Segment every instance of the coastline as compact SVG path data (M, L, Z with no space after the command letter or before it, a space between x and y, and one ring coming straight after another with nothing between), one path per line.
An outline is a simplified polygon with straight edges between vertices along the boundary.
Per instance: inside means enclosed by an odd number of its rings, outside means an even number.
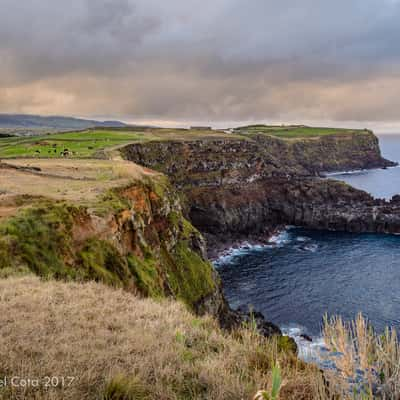
M367 168L350 170L346 170L327 172L321 172L321 177L324 178L330 178L335 176L344 175L349 175L367 172L377 170L383 170L396 168L400 167L400 164L396 162L392 162L396 164L394 165L379 167Z
M247 236L242 236L235 238L224 239L210 235L206 235L208 259L215 265L221 259L233 256L247 250L260 248L267 248L276 245L278 237L291 226L281 225L268 232L263 235Z
M297 351L297 356L302 360L309 363L314 363L323 368L325 364L321 354L325 348L325 344L321 335L310 335L306 328L297 324L279 325L267 320L264 315L257 310L248 310L248 305L242 304L236 309L231 310L243 320L249 319L249 313L253 313L259 318L260 322L275 325L281 332L283 336L286 336L293 340L296 345ZM210 260L217 270L220 264L228 263L231 258L245 253L259 250L270 249L284 245L289 241L288 232L294 226L286 225L275 229L272 233L265 237L251 240L247 239L232 241L230 247L227 242L217 247L213 246L214 257Z

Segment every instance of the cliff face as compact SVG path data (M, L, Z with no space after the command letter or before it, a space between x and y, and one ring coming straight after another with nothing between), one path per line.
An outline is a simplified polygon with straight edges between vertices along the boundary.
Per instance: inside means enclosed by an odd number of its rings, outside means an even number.
M314 138L307 138L286 140L266 135L250 135L241 139L219 139L158 142L152 142L129 145L121 150L124 157L129 160L167 174L173 182L180 187L191 186L221 186L252 182L272 177L307 176L330 171L383 167L393 165L393 163L382 158L377 137L370 132L357 132L347 135L331 135Z
M368 194L353 188L341 182L314 178L303 179L271 179L254 183L243 188L233 187L222 188L218 190L207 188L197 188L189 192L190 218L195 226L210 238L209 243L221 244L248 239L261 240L269 236L275 229L285 225L303 226L313 229L322 229L339 231L358 232L400 233L400 202L395 199L390 202L375 200Z
M307 171L295 170L284 164L282 160L278 158L279 154L272 154L263 145L254 140L236 139L211 139L207 140L152 142L128 145L121 150L124 158L168 175L173 183L179 187L192 186L219 186L252 182L259 179L275 175L284 176L289 173L307 173Z
M2 275L20 270L29 270L41 276L77 280L96 280L134 292L155 297L170 296L182 300L192 308L200 307L204 299L213 298L213 309L223 306L219 286L213 267L206 259L204 238L182 215L179 199L163 177L157 177L108 191L88 207L78 206L68 202L37 198L15 198L15 203L28 202L27 207L22 207L14 216L0 220L0 271Z
M30 272L45 278L85 281L92 280L123 288L128 291L153 298L171 297L182 301L198 314L210 314L219 319L221 326L230 329L250 320L250 316L244 312L235 312L230 309L223 295L219 276L207 258L204 238L196 228L184 217L179 196L165 176L153 173L129 162L105 161L27 161L19 160L12 163L0 163L5 190L0 193L0 277ZM280 334L280 329L257 315L256 324L265 335Z
M382 158L380 150L378 138L370 131L357 131L350 134L346 134L328 135L315 138L286 140L281 140L265 135L256 135L252 137L265 147L273 154L279 155L279 159L285 160L285 164L289 165L295 168L300 166L312 174L316 174L323 172L377 168L382 167L395 165L396 164Z
M382 167L395 165L381 157L378 140L369 130L343 135L330 135L314 138L285 140L262 134L251 134L245 140L170 142L156 142L128 146L123 151L125 158L166 173L176 185L182 188L186 198L187 214L192 222L200 231L208 236L211 249L221 242L230 243L237 240L265 238L282 225L290 224L319 229L327 229L358 232L399 232L398 204L376 201L366 193L339 182L314 177L324 171Z

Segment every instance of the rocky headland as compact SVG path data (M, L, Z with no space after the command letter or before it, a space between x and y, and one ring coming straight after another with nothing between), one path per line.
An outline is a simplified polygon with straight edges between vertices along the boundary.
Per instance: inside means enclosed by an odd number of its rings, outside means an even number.
M262 241L285 225L305 226L309 228L356 232L373 232L396 233L400 231L399 203L396 198L389 202L373 198L367 193L335 180L321 178L324 172L359 169L384 168L396 165L381 156L377 137L371 131L359 131L351 133L299 139L282 139L263 134L251 134L242 139L154 142L126 146L122 151L125 158L168 175L170 179L183 194L186 214L191 221L208 239L209 254L213 256L220 250L240 241Z

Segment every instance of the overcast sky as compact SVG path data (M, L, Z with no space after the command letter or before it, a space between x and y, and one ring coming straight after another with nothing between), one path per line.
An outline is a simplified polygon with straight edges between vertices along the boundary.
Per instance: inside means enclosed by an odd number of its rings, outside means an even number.
M221 124L234 121L250 121L335 123L368 126L372 124L387 127L400 126L400 1L394 0L177 0L32 0L26 1L0 0L0 112L55 114L118 118L131 121L149 121L167 124L198 122Z

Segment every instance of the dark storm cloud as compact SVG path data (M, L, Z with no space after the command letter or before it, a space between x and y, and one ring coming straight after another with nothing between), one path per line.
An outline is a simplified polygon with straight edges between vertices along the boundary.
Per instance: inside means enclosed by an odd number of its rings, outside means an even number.
M393 0L355 0L349 1L297 0L216 0L207 2L196 0L73 0L67 3L53 0L32 0L24 2L0 0L0 109L6 111L123 116L133 118L156 118L174 120L226 120L277 119L281 118L327 120L398 120L400 79L400 2Z

